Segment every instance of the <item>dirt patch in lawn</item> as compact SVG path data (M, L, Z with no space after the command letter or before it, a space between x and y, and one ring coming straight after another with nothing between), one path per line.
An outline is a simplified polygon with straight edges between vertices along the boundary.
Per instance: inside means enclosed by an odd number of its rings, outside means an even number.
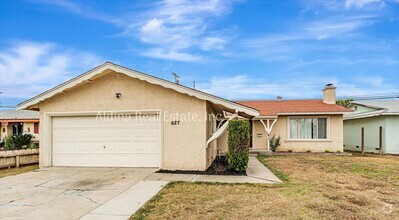
M247 175L245 171L241 172L239 172L232 170L228 169L228 165L227 158L225 157L217 157L206 171L191 171L171 170L160 170L156 172L161 173L167 173L182 174L186 174L207 175L234 175L245 176Z
M28 165L18 168L9 168L11 169L6 168L0 169L0 178L8 176L16 175L28 172L30 172L39 168L39 166L37 165Z
M283 219L399 219L399 162L398 157L389 157L331 156L327 157L321 156L277 156L269 157L265 156L258 159L265 164L286 183L277 185L239 184L200 183L178 182L171 183L134 215L131 219Z

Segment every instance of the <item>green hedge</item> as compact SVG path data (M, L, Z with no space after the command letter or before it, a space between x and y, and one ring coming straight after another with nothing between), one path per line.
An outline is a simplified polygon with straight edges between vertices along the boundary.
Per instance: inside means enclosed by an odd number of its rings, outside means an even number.
M229 121L228 134L228 149L227 158L230 169L240 172L245 171L248 165L248 161L250 137L250 122L243 120L235 120L233 121Z

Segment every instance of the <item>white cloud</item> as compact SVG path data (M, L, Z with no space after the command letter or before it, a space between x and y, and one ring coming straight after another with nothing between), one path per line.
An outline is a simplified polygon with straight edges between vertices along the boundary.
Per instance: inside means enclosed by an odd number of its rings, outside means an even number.
M135 23L125 30L125 34L129 34L138 37L140 41L152 46L156 46L158 50L164 51L164 53L174 55L162 56L165 59L175 59L181 61L187 61L198 60L197 58L192 59L195 55L187 59L185 58L181 59L181 55L184 54L184 57L188 57L190 48L198 48L204 50L220 50L227 43L228 39L220 36L215 37L209 35L210 18L213 18L225 15L231 11L231 1L214 0L198 1L181 0L175 1L167 0L155 4L151 9L141 14L142 20ZM152 51L142 53L150 57L160 58L159 54Z
M307 77L302 77L300 82L293 77L279 80L280 81L263 81L257 78L252 78L246 75L238 75L234 76L228 76L214 77L207 82L197 83L197 88L206 92L230 99L236 100L257 99L274 99L280 95L285 99L291 99L322 98L322 90L327 83L332 83L337 86L337 96L354 96L376 94L381 94L381 90L385 93L395 93L399 92L399 89L383 81L380 76L371 76L370 79L375 79L373 80L362 79L360 85L358 82L361 78L356 76L347 80L340 80L333 76L321 76L306 78ZM351 81L356 82L357 83L347 83Z
M183 52L167 50L164 50L160 48L152 48L154 49L150 49L143 52L141 54L145 56L150 57L161 59L170 60L181 61L185 61L196 62L202 60L202 57L200 56L195 55Z
M221 37L206 37L203 41L201 47L202 49L207 51L212 50L220 50L224 49L224 47L227 42L227 40Z
M140 4L127 7L125 11L118 12L117 16L108 13L104 13L99 9L95 9L77 2L62 0L53 1L49 0L29 0L33 2L56 6L81 16L113 24L118 27L123 28L122 33L117 35L136 39L149 48L142 48L140 54L148 57L182 61L199 61L198 57L190 53L196 50L210 51L215 50L222 50L229 39L224 36L216 36L211 33L226 31L224 30L212 30L212 25L215 18L224 16L231 12L233 3L239 2L235 0L163 0L155 2L149 1ZM156 47L157 53L153 52Z
M287 31L286 33L281 33L268 35L245 40L244 44L248 46L257 48L263 45L271 45L277 43L293 41L314 40L321 40L329 38L344 38L355 34L363 28L372 24L375 17L371 15L364 15L360 16L353 16L330 19L330 18L322 20L312 21L303 24L299 27L291 31Z
M368 5L374 5L378 4L378 6L383 7L385 4L386 3L382 0L346 0L345 3L345 8L347 9L354 8L358 9Z
M94 9L89 7L86 7L76 2L69 0L27 0L31 2L56 6L64 9L75 14L77 14L88 18L97 20L115 25L120 26L126 25L126 24L125 20L117 16L112 16L102 12L98 9Z
M0 51L0 87L4 97L24 98L28 98L38 94L64 81L100 64L101 60L95 55L90 53L64 48L58 45L50 43L19 42L14 44L9 48Z

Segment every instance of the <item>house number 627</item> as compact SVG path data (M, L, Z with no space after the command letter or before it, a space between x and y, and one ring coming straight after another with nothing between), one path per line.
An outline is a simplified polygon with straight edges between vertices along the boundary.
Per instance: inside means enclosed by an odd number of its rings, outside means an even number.
M171 125L179 125L180 121L171 121Z

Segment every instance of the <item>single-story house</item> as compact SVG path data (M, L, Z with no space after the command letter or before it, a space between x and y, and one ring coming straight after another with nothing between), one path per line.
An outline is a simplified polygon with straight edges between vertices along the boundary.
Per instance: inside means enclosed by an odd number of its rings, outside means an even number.
M23 110L4 110L0 112L0 142L4 141L8 136L12 135L31 134L34 136L33 141L38 141L40 137L39 132L39 112L35 111Z
M382 147L382 153L395 154L399 154L399 99L393 100L376 100L354 101L347 106L354 111L352 114L346 114L344 117L344 147L346 150L361 151L361 147L362 127L364 134L364 148L365 152L370 152L379 153L380 142Z
M156 167L169 170L206 170L211 164L219 151L218 143L224 144L220 140L227 128L228 122L217 120L229 113L229 120L240 118L252 119L258 117L263 120L262 110L240 103L228 100L133 70L111 63L106 63L32 98L18 105L18 109L24 109L40 111L41 129L40 166L86 166L109 167ZM342 109L337 110L333 108L330 112L296 113L295 116L324 116L326 129L326 136L325 141L336 149L342 149ZM335 90L329 89L325 94L335 96ZM264 128L255 123L257 129ZM336 106L332 102L326 106ZM254 130L256 135L261 131ZM305 143L313 143L313 139ZM297 140L302 137L298 134Z
M253 117L250 121L252 129L252 142L249 148L254 152L270 151L269 140L273 136L280 137L281 146L276 151L284 151L303 152L307 151L316 152L323 152L327 151L334 152L343 152L343 114L352 111L344 107L336 105L336 87L329 83L323 90L323 99L301 100L283 100L281 96L276 100L262 100L238 101L238 103L260 110L260 115ZM219 145L221 153L227 153L227 134L224 134L221 138Z

